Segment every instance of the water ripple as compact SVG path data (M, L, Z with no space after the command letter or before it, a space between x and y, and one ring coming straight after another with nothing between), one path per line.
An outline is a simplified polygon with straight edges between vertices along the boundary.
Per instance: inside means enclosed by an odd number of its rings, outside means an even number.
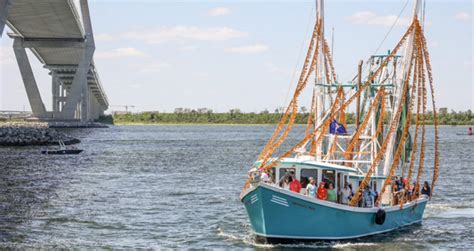
M474 139L456 135L465 131L465 127L441 127L441 143L442 151L440 180L432 201L428 204L422 225L411 226L392 233L348 241L300 243L289 245L273 245L257 242L251 228L244 208L238 198L247 170L274 129L270 126L122 126L96 130L82 129L68 131L74 136L82 140L80 147L85 150L80 156L46 156L39 154L40 147L19 147L0 148L0 248L35 249L39 248L122 249L140 248L145 249L177 248L218 249L250 249L325 248L350 250L381 249L456 249L472 247L474 243L474 188L470 179L474 174L470 163L474 163ZM433 154L433 142L429 140L426 153L428 168ZM288 144L294 143L303 132L304 127L297 127ZM422 179L430 178L432 174L428 171ZM428 128L428 137L432 136L432 128Z

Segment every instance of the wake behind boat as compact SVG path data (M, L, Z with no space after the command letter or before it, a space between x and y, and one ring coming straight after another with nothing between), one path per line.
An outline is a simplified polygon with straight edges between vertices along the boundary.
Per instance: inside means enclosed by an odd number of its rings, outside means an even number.
M54 155L67 154L78 154L82 152L84 150L75 148L70 148L66 147L66 146L62 140L59 140L59 148L53 149L46 149L41 151L42 154Z
M293 96L275 131L250 171L249 176L240 197L246 208L252 228L256 235L268 239L295 239L328 240L357 238L390 231L404 226L421 222L425 207L432 195L439 173L438 127L430 59L419 15L421 11L421 0L416 0L412 22L398 44L385 55L372 55L367 63L367 75L363 76L361 63L357 79L347 83L338 82L328 44L324 37L323 0L317 0L317 19L302 71ZM283 154L276 154L291 131L297 114L299 98L310 80L314 81L310 111L303 140L288 149L283 149ZM426 113L427 93L431 93L435 130L435 153L431 185L421 180L425 164ZM345 112L348 108L356 111L356 128L350 133L345 123ZM412 122L415 127L410 131Z

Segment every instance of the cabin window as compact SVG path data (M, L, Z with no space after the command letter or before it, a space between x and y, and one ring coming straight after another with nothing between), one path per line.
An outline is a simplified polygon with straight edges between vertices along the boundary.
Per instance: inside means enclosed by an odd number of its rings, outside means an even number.
M318 174L318 170L316 169L301 169L300 181L302 186L302 188L306 188L306 187L309 183L309 177L313 177L317 182Z
M322 173L322 181L326 183L333 182L331 183L336 184L335 181L335 171L331 170L323 170Z
M280 168L279 171L279 183L283 182L282 178L286 176L285 175L289 174L291 172L295 173L295 168ZM280 186L283 184L279 184Z

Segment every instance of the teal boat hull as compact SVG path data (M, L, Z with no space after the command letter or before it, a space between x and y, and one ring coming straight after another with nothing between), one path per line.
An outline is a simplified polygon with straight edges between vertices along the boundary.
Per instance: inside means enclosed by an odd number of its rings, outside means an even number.
M385 222L380 225L375 223L376 214L379 208L364 208L352 207L315 199L260 182L256 187L250 189L242 198L248 214L253 231L259 237L284 239L331 240L352 239L391 231L401 227L421 222L428 199L422 198L404 205L404 207L396 206L382 208L385 212Z

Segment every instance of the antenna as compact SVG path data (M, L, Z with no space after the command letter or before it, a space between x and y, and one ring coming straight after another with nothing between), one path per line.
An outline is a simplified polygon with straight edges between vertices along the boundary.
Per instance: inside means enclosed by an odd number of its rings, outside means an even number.
M335 30L333 26L332 31L331 46L331 55L334 62L334 57L335 59L334 54L334 36Z

